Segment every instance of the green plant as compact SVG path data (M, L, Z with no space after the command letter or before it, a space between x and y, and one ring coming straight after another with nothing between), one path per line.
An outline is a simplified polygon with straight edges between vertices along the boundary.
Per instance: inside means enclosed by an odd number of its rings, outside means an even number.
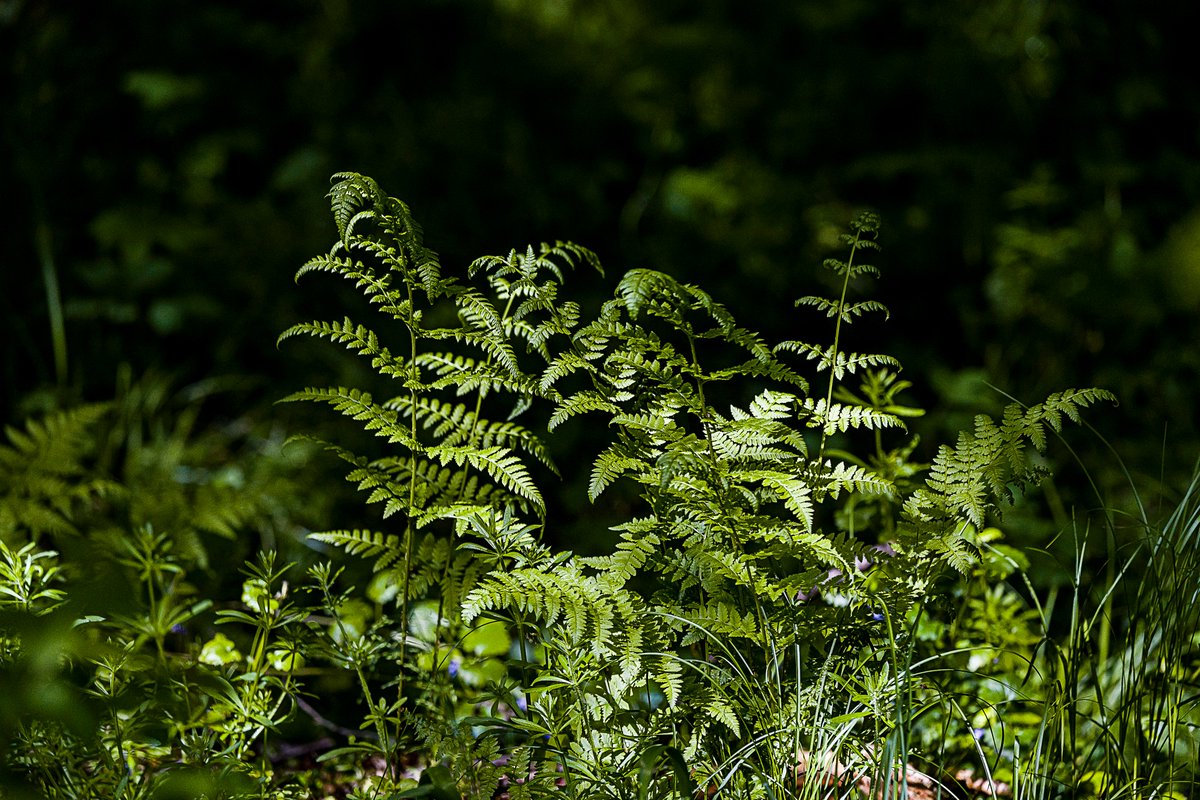
M1158 522L1140 502L1127 519L1110 508L1070 524L1076 555L1064 590L1038 591L1032 578L1029 555L1003 542L995 528L980 533L985 555L969 580L954 585L954 614L932 613L920 625L920 654L912 670L921 686L922 715L914 721L915 737L947 763L965 765L1002 783L1016 798L1101 797L1190 797L1196 790L1200 721L1196 708L1200 619L1194 602L1200 587L1194 537L1200 524L1200 476L1196 474L1171 512ZM1108 548L1103 556L1095 556L1089 530L1106 529L1106 539L1134 542L1129 553ZM1110 530L1121 523L1134 527L1135 533Z
M886 449L884 434L918 412L902 404L894 358L848 350L844 327L882 305L849 297L873 268L860 260L875 244L879 220L861 215L844 238L849 257L825 262L841 282L839 297L801 299L833 320L832 344L766 343L705 292L652 270L630 270L594 321L580 325L578 307L559 298L564 266L595 261L582 247L560 244L474 261L463 283L445 276L406 206L360 174L339 174L330 196L340 238L328 255L311 260L299 273L330 272L353 282L396 331L402 350L388 348L385 333L351 320L303 323L284 332L331 339L367 359L378 374L399 382L399 393L382 403L357 387L309 388L287 399L327 403L385 441L396 453L368 459L334 443L326 446L352 466L347 477L398 520L395 531L339 530L314 537L370 559L393 588L397 617L381 611L372 643L395 671L395 700L369 702L380 753L396 766L403 734L424 730L426 743L457 741L443 672L420 660L413 614L417 601L436 602L434 654L481 616L505 621L522 649L509 671L476 699L482 708L521 698L503 713L469 718L482 734L462 746L491 755L491 738L540 777L559 769L566 797L664 796L696 780L730 796L759 797L798 790L784 778L802 751L820 752L823 704L851 703L832 727L852 721L854 749L883 755L882 777L907 756L903 731L906 666L903 647L877 650L935 592L935 579L948 565L966 572L974 561L987 512L1041 472L1024 457L1028 442L1043 450L1047 433L1109 393L1094 389L1057 393L1033 408L1009 407L999 424L981 415L972 430L938 451L922 484L911 439ZM513 421L540 401L552 404L549 429L583 414L599 414L611 436L592 466L589 496L594 500L617 481L635 486L641 508L615 531L611 554L589 558L553 551L540 541L547 510L529 459L553 468L540 437ZM788 357L810 362L822 384L816 392ZM503 423L484 414L503 400L511 411ZM658 757L688 765L687 773L657 769ZM858 451L857 432L872 432L874 447ZM862 379L856 394L844 384L850 375ZM422 707L436 711L433 719L418 723ZM817 678L842 675L836 688ZM372 662L385 681L382 656Z
M294 480L302 449L281 456L282 441L244 419L230 427L197 428L199 391L180 404L166 379L151 377L123 383L115 401L56 412L8 431L9 444L0 446L0 680L7 689L0 701L0 795L6 797L113 798L233 797L280 798L293 795L270 759L275 731L292 724L308 614L292 606L272 550L259 555L245 580L228 580L241 557L236 547L211 548L211 537L258 533L262 542L286 544L298 527L294 515L323 498L300 499ZM230 588L241 593L241 602L222 602Z
M192 796L282 798L287 792L275 788L265 740L292 712L301 618L279 594L279 574L268 555L248 571L246 610L219 610L219 621L241 622L250 629L248 655L243 658L234 646L212 647L219 634L203 645L189 631L202 625L214 603L196 597L169 537L146 528L129 537L125 551L106 563L102 555L91 562L93 586L66 583L52 553L27 545L15 552L0 544L0 590L16 610L2 616L6 655L0 664L6 684L21 692L21 699L3 709L4 773L14 780L0 782L2 796L72 798L167 798ZM137 591L129 603L97 601L91 592L117 593L127 586Z

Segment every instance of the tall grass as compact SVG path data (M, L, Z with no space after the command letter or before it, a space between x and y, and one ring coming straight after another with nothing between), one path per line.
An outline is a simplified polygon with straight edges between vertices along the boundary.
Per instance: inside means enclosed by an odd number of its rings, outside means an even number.
M758 676L758 695L738 700L759 704L757 716L779 719L778 729L728 757L717 771L719 789L738 785L737 770L748 770L766 797L806 798L1012 797L1016 800L1200 798L1200 472L1198 468L1179 501L1161 522L1152 521L1139 504L1133 532L1117 537L1111 509L1104 514L1106 554L1098 567L1090 546L1096 528L1075 522L1075 555L1067 591L1037 590L1025 569L1014 561L1012 577L1023 584L1040 640L1012 655L1014 666L991 674L966 670L954 658L990 652L987 642L965 649L945 648L921 657L913 647L921 625L919 614L887 622L889 634L855 660L830 660L836 667L811 676L795 676L794 686L809 687L790 697L781 683ZM965 773L962 744L942 752L928 743L969 741L975 768ZM756 677L744 673L734 685L748 688ZM1122 553L1115 550L1117 538L1127 543Z
M1029 651L1015 654L1027 667L988 677L1002 701L972 699L953 692L956 677L947 678L939 662L949 661L954 651L941 652L913 666L919 675L940 677L941 693L932 702L944 707L930 717L946 727L957 717L965 727L978 711L992 723L984 730L974 729L982 763L1012 776L1012 786L1001 788L1017 800L1049 800L1053 798L1184 798L1200 796L1200 468L1171 513L1161 522L1150 521L1139 500L1134 537L1124 555L1117 553L1113 511L1105 512L1107 560L1097 571L1087 569L1095 561L1089 551L1091 527L1081 522L1072 525L1076 546L1069 591L1039 594L1024 569L1014 573L1024 583L1042 639ZM929 723L915 714L903 722L916 727ZM1091 574L1104 575L1098 583Z
M1043 703L1045 723L1025 761L1019 765L1025 777L1026 798L1094 795L1108 798L1195 797L1200 786L1200 510L1200 475L1198 471L1172 513L1159 525L1147 524L1134 552L1121 563L1098 599L1084 585L1084 545L1080 547L1072 586L1069 628L1059 643L1048 638L1045 661L1052 677Z

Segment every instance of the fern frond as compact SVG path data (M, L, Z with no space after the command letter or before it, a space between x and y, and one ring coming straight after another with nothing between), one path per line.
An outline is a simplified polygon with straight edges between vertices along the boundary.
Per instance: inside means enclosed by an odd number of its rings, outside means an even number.
M309 538L341 548L350 555L376 559L375 564L376 572L403 558L404 551L402 539L395 535L360 529L346 529L321 532L309 534Z
M741 725L733 706L727 698L712 692L701 708L702 712L723 726L736 738L741 736Z
M804 400L801 407L808 415L806 422L811 427L820 429L827 435L856 428L878 429L892 427L907 428L897 416L866 407L836 403L826 404L825 398L815 399L810 397Z
M340 413L350 418L364 423L364 429L386 439L391 443L399 443L414 452L423 451L423 445L413 438L408 426L397 424L398 412L376 404L369 393L357 389L342 387L315 388L310 387L283 398L279 402L311 401L327 403Z
M488 391L496 390L509 393L522 398L542 396L536 379L523 373L514 374L496 364L481 362L458 354L442 352L426 352L418 354L413 363L430 370L436 377L426 388L432 390L454 387L462 394L482 389Z
M290 337L298 335L307 335L345 345L350 350L362 356L370 358L372 367L381 374L405 381L415 380L420 376L403 358L394 354L386 347L380 345L377 335L364 325L355 323L347 316L342 322L313 321L294 325L282 332L277 339L277 345Z
M428 448L429 455L446 464L453 463L460 466L465 463L488 476L502 486L530 502L542 516L545 512L545 506L541 494L521 461L509 448L496 446L485 448L478 448L461 446L451 447L438 445Z
M812 472L811 481L822 487L822 491L832 499L836 499L844 491L868 494L891 496L895 494L895 486L891 481L872 472L863 467L839 461L835 462L826 459L823 465Z
M1117 404L1117 398L1112 392L1094 387L1080 390L1072 388L1049 395L1045 401L1035 408L1039 414L1045 418L1056 432L1061 432L1061 416L1065 415L1075 424L1083 424L1079 410L1101 401Z
M111 409L111 404L90 404L50 414L40 420L30 419L25 422L24 431L6 424L5 431L10 446L0 446L0 470L42 471L53 475L74 475L82 471L81 461L85 450L95 435L95 426Z
M454 404L431 397L418 397L414 404L412 396L402 395L383 403L383 408L399 410L401 417L408 418L415 414L418 424L425 430L430 431L436 441L445 446L476 445L483 447L499 446L520 450L534 457L557 474L557 470L543 441L530 430L511 421L500 422L481 419L463 404Z
M961 432L955 447L942 446L930 467L925 489L919 490L905 503L905 512L911 519L926 521L961 515L978 528L983 527L987 510L998 508L992 500L1011 501L1010 483L1024 484L1040 475L1040 471L1028 465L1025 455L1025 442L1030 441L1040 451L1047 445L1044 424L1059 432L1064 416L1073 421L1079 420L1079 410L1101 400L1116 401L1111 393L1101 389L1069 390L1050 395L1044 403L1025 408L1013 403L1007 406L1000 425L982 414L976 418L974 432Z
M556 240L553 246L542 243L540 247L543 260L553 263L552 258L557 258L572 267L582 263L592 267L602 276L604 272L600 259L595 252L572 242L567 242ZM562 280L560 273L558 280Z
M556 564L553 569L519 569L504 573L493 572L465 597L462 607L464 620L470 622L486 611L499 608L517 610L548 627L560 629L566 642L576 646L585 646L597 653L613 648L614 629L613 595L593 578L580 572L578 567L568 562Z
M893 357L882 354L864 354L844 352L833 345L823 348L797 341L784 341L775 346L776 352L793 352L803 355L809 360L817 360L817 372L832 370L834 380L842 380L847 373L853 374L860 368L880 366L900 367L899 362Z
M548 393L560 380L580 370L591 371L592 367L589 361L574 351L566 350L556 355L543 371L538 384L539 389L544 393Z
M722 600L699 604L686 608L675 609L675 614L682 620L689 623L680 643L686 646L707 638L723 639L740 638L755 638L756 623L753 612L742 612L732 601Z
M710 382L737 379L767 379L781 382L797 388L802 392L807 392L809 388L808 381L792 369L773 357L752 359L736 365L707 373L705 379Z
M751 402L749 408L750 415L756 419L773 420L789 419L794 412L798 399L795 395L785 392L778 392L767 389L759 393Z
M733 464L751 465L756 464L795 464L807 451L807 444L801 435L783 423L769 419L759 419L743 417L710 427L710 441L717 456Z
M331 177L335 182L329 194L333 214L340 238L346 240L352 227L351 222L363 207L374 207L382 204L386 197L376 182L371 178L352 172L340 172Z
M598 392L593 390L584 390L563 399L558 404L548 423L548 429L552 431L564 422L571 418L588 412L599 411L611 414L619 414L621 409Z
M336 274L354 282L356 288L364 290L370 304L380 306L382 310L397 318L407 320L411 315L411 305L403 293L392 288L389 276L380 276L360 262L349 257L340 257L336 254L345 248L339 242L329 254L315 257L306 262L295 274L296 281L309 272L326 272Z
M588 499L593 502L614 482L627 473L632 472L644 471L646 466L644 460L629 453L628 445L617 441L604 450L594 461L588 488Z
M661 303L663 297L670 297L679 300L684 300L686 296L681 285L668 275L654 270L644 269L630 269L619 283L616 292L631 319L636 320L645 307Z
M504 366L512 374L519 374L515 353L507 338L506 327L501 315L488 299L477 291L467 290L456 295L455 301L459 308L459 316L472 332L454 336L458 340L478 346Z
M329 194L332 209L342 245L348 249L358 247L374 252L388 267L414 279L431 299L446 293L449 284L442 280L436 254L424 246L423 233L407 205L397 199L387 196L373 179L356 173L344 172L333 175L334 184ZM387 238L387 242L359 232L355 229L364 222L373 222Z
M675 708L679 703L683 693L683 667L677 658L662 656L653 660L654 667L651 673L652 678L660 687L669 708Z
M883 314L886 319L890 317L888 309L881 303L871 300L849 303L842 303L826 298L815 296L804 296L795 301L796 306L806 305L812 306L825 313L827 317L836 317L840 315L841 320L846 323L852 323L854 319L870 312L878 312Z
M622 540L617 544L615 552L610 555L579 559L581 564L599 571L615 578L616 585L624 585L632 579L661 545L663 540L654 532L644 532L631 535L639 527L636 521L612 528L623 533Z
M839 547L839 542L836 538L826 534L812 531L801 524L785 524L762 528L755 531L754 538L765 546L746 557L758 561L772 561L784 557L794 558L807 565L819 565L816 569L809 570L824 577L827 566L835 566L847 571L853 568L852 562ZM787 574L780 585L785 587L794 574ZM811 575L807 580L801 579L800 585L812 586Z
M812 531L813 525L814 508L811 488L804 480L784 473L761 472L750 474L761 481L764 486L772 490L801 524L804 531Z
M0 538L21 529L35 537L45 534L53 536L76 533L75 517L78 511L93 505L98 498L125 496L126 492L123 486L95 474L89 462L94 453L98 425L110 414L111 404L90 404L51 413L39 419L27 419L22 429L5 425L8 444L0 444Z

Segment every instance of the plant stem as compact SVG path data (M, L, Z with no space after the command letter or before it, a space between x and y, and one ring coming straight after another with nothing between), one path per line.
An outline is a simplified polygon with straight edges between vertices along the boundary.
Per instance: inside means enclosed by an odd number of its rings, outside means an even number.
M44 218L38 222L35 234L35 243L45 288L53 350L56 384L61 391L67 383L68 363L66 332L61 297L53 251L51 230Z
M835 335L829 357L830 376L825 399L825 412L828 416L836 383L837 358L840 351L840 335L849 283L853 268L853 262L861 237L861 231L856 231L846 265L844 278L840 296L836 309ZM818 457L818 463L822 463L828 436L828 425L822 428L821 442Z

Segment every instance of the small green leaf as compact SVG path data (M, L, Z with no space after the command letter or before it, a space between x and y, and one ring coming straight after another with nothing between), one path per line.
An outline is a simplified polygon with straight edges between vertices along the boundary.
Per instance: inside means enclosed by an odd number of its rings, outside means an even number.
M212 638L202 646L199 658L201 662L215 666L224 666L239 662L244 658L233 642L222 633L216 633Z

